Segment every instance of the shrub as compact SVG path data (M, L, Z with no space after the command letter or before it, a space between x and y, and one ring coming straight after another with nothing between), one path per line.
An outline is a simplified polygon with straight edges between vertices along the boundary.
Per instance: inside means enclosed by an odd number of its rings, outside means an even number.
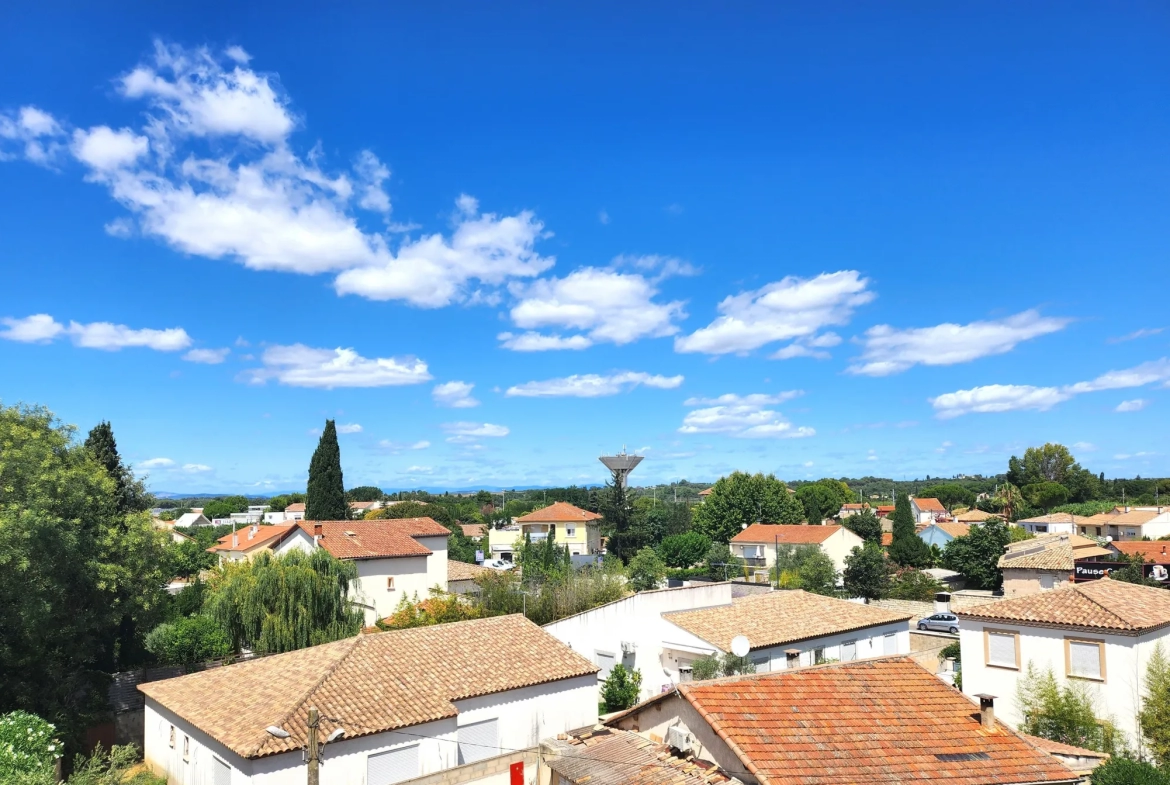
M1111 723L1095 716L1093 699L1081 684L1059 685L1051 669L1041 671L1029 662L1023 676L1017 683L1017 703L1024 718L1018 729L1025 733L1058 742L1114 754L1118 740Z
M621 711L635 705L638 701L642 680L642 676L639 670L628 670L621 664L615 664L603 685L602 692L602 698L607 712Z
M24 711L14 711L0 717L0 781L6 782L20 775L51 774L55 761L62 756L62 743L55 735L56 729L54 725L35 715Z
M1115 757L1107 761L1095 769L1092 773L1089 780L1092 785L1170 785L1170 775L1147 763L1121 757Z
M681 569L689 568L702 560L709 549L711 544L707 537L697 532L688 532L681 534L665 537L659 545L659 551L663 559L669 567Z
M199 614L159 625L146 636L145 647L164 665L187 665L225 657L233 653L229 637L215 621L206 615Z
M648 546L639 550L631 559L628 566L628 572L631 588L635 591L642 591L655 589L666 574L666 566L656 550Z
M721 675L722 670L722 666L718 658L713 655L705 655L700 657L692 662L692 679L698 681L713 679Z
M887 596L893 599L919 601L927 602L933 600L935 594L946 589L939 581L917 569L901 569L895 574L891 588Z

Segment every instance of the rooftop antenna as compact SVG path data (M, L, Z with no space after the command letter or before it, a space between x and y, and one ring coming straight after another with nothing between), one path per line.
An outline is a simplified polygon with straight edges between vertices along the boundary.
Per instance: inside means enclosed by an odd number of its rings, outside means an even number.
M609 469L613 477L614 484L624 488L628 487L627 477L644 458L640 456L627 454L625 445L623 445L622 453L612 456L602 456L598 459Z

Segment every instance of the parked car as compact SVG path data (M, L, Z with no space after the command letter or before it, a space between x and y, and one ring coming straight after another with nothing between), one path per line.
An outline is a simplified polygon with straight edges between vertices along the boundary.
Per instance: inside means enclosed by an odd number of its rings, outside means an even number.
M514 563L500 559L492 559L484 562L482 566L499 571L507 571L514 568Z
M953 634L957 634L959 630L957 616L950 613L938 613L922 619L918 622L918 630L923 631L930 630L947 632Z

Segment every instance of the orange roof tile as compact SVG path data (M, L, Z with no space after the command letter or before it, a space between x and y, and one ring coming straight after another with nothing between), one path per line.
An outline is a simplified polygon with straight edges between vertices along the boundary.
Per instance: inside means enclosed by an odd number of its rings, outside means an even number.
M340 717L348 739L458 715L453 701L597 673L599 668L519 614L366 635L138 686L140 691L245 758L257 758L301 748L307 744L307 709L314 704L323 717ZM284 729L290 736L281 740L265 731L270 724ZM337 725L322 719L321 734L329 734ZM484 668L484 662L507 662L507 668Z
M844 503L841 509L852 510L860 510L868 508L869 504L859 503Z
M993 519L1002 520L1003 516L996 513L991 513L976 509L971 509L959 514L955 516L955 520L959 522L972 523L981 523L988 519Z
M448 581L454 581L473 580L481 575L493 573L492 569L475 564L451 560L448 560Z
M306 508L306 504L302 502L303 503L296 503L288 504L285 508L284 512L305 512Z
M937 498L925 497L927 498L916 498L912 500L919 510L934 512L945 512L945 508Z
M1083 757L1104 759L1109 757L1108 753L1091 750L1030 735L1021 733L1021 737L1036 747L1050 754L1074 757Z
M1159 564L1170 564L1170 542L1158 541L1147 542L1141 541L1133 541L1123 542L1119 541L1111 543L1112 547L1129 556L1137 555L1141 557L1144 562L1153 562Z
M229 533L218 539L217 544L206 550L216 553L237 552L246 552L263 547L271 547L281 540L288 532L295 528L295 524L279 524L277 525L258 525L254 534L251 526L245 527L234 533Z
M713 488L707 488L698 492L698 496L709 496L713 492Z
M295 525L311 536L320 534L319 544L337 558L355 560L429 555L433 552L413 538L423 536L445 536L450 533L448 529L430 518L412 518L408 519L384 519L349 521L300 521Z
M1170 591L1160 588L1150 587L1103 578L1056 590L955 611L960 617L976 620L1008 621L1038 626L1115 631L1125 634L1136 634L1170 625Z
M471 538L478 538L483 536L486 532L486 526L483 524L461 524L461 528L464 536Z
M557 739L545 743L553 755L544 759L546 764L570 785L688 785L715 785L730 782L730 776L712 763L696 759L690 756L681 757L663 743L657 743L632 732L609 728L600 728L576 733L565 739Z
M1005 785L1009 783L1073 783L1077 776L1056 759L1030 745L1008 727L998 722L994 733L983 730L973 702L909 659L900 657L875 659L751 676L679 684L677 690L763 785L826 785L830 783L878 785L936 782L952 785Z
M1153 510L1133 510L1127 513L1121 513L1116 515L1108 516L1107 520L1110 525L1142 525L1165 513Z
M739 543L786 544L820 544L844 528L838 525L765 524L756 522L732 537L731 542Z
M947 522L936 522L932 525L945 532L953 537L957 537L968 536L970 529L969 525L965 523Z
M1074 515L1069 513L1053 513L1016 521L1020 524L1025 523L1052 524L1053 523L1068 523L1080 525L1092 522L1090 517ZM1116 520L1115 516L1112 520Z
M913 615L814 594L801 590L781 590L763 594L734 599L731 604L662 614L662 618L710 643L725 652L730 651L732 639L740 634L748 637L752 650L896 622L907 622Z
M602 515L584 510L566 502L555 502L548 506L534 511L517 519L518 523L547 523L592 521L602 519Z

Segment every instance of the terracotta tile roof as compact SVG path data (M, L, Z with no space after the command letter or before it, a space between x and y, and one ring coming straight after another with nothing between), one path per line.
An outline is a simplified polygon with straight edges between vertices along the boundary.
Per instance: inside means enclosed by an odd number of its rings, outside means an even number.
M876 509L878 515L880 516L884 515L888 513L892 513L895 509L895 505L879 505Z
M1101 752L1053 741L1039 737L1021 733L1021 737L1034 746L1050 754L1074 757L1082 757L1104 759L1109 757L1108 753Z
M302 512L302 513L306 511L306 503L293 503L289 504L285 507L285 512Z
M546 765L572 785L714 785L730 782L731 777L712 763L697 759L692 756L680 757L663 743L657 743L629 731L602 727L546 742L544 746L557 756L545 758Z
M518 523L573 522L592 521L602 519L601 515L587 511L565 502L555 502L548 506L534 511L517 519Z
M1003 601L955 612L961 617L975 620L1008 621L1043 626L1068 627L1080 629L1107 630L1135 634L1170 625L1170 591L1103 578L1051 591Z
M847 503L842 505L841 509L848 510L860 510L868 508L869 504L859 503Z
M933 512L946 512L945 508L937 498L925 497L927 498L916 498L912 500L919 510Z
M943 521L932 524L953 537L957 537L968 536L971 527L966 523L948 522Z
M809 593L802 590L781 590L762 594L734 599L731 604L662 614L662 618L694 634L725 652L730 651L732 639L739 634L748 637L752 650L895 622L907 622L913 614L893 611Z
M995 513L991 513L976 509L972 509L959 514L954 517L957 522L972 523L981 523L990 518L1000 520L1004 519L1002 515Z
M772 544L776 542L783 544L820 544L844 528L839 525L764 524L756 523L741 531L732 538L731 542L746 543Z
M1038 516L1026 519L1021 519L1016 523L1035 523L1040 524L1063 523L1068 523L1082 525L1092 521L1089 517L1075 515L1068 513L1053 513L1046 515Z
M217 553L234 552L246 552L258 548L273 546L295 527L295 524L279 524L277 525L259 525L253 535L251 526L247 526L234 533L229 533L218 539L217 544L206 550Z
M708 488L698 492L698 496L709 496L713 492L713 488Z
M1009 545L996 564L1002 569L1032 569L1073 571L1075 559L1092 558L1111 555L1109 551L1097 545L1096 541L1073 534L1051 534L1017 542Z
M483 536L486 532L486 526L483 524L461 524L461 528L464 536L471 538L478 538Z
M348 504L351 509L359 509L366 510L371 509L374 505L380 503L375 501L350 501Z
M367 635L161 681L138 685L142 692L243 757L257 758L303 747L307 741L307 709L314 704L323 716L341 718L348 739L458 715L453 701L597 673L599 668L522 616L512 615ZM286 740L274 737L264 730L272 724L291 734ZM337 725L322 720L322 733L327 736ZM484 662L507 662L509 667L484 667Z
M1111 525L1141 525L1151 521L1159 516L1165 514L1155 511L1133 510L1133 511L1110 516L1107 516L1107 522Z
M429 518L412 518L408 519L386 519L347 521L299 521L296 526L312 536L320 534L319 544L338 559L361 559L390 558L429 555L433 552L417 541L414 537L427 536L443 536L449 534L449 529Z
M1110 543L1116 550L1129 556L1138 555L1146 562L1152 562L1160 564L1170 564L1170 542L1162 541L1147 542L1141 541L1119 542Z
M481 575L494 572L492 569L473 564L452 560L448 560L448 581L456 581L473 580Z
M937 782L952 785L1001 785L1020 783L1072 783L1077 777L1057 760L1033 747L1002 723L991 733L983 731L973 702L909 659L900 657L868 660L745 677L679 684L678 691L764 785L825 785L832 784L901 785L914 782Z

